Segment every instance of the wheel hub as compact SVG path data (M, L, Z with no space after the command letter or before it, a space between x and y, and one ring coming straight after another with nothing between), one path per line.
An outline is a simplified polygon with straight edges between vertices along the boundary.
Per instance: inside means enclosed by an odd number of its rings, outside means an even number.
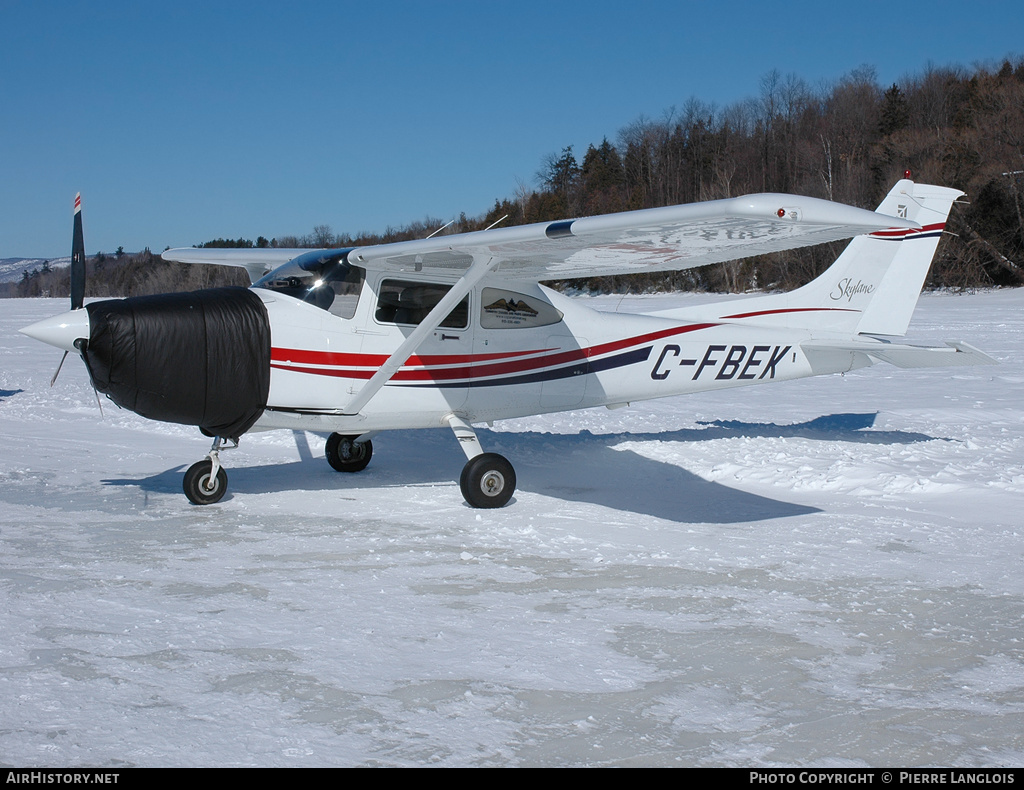
M491 470L482 476L480 486L483 493L489 496L495 496L502 492L505 485L505 481L503 476L498 470Z

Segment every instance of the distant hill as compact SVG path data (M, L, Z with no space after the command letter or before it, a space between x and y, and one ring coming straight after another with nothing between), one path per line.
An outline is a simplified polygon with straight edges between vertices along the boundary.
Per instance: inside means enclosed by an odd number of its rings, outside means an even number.
M148 250L138 253L124 253L121 257L101 254L86 259L86 297L124 297L234 285L249 286L249 280L245 271L236 267L179 264L165 261ZM46 259L8 259L0 261L0 298L49 296L54 297L68 296L70 292L70 258L49 259L48 271L41 270ZM27 279L22 275L26 270L30 274Z
M47 258L0 258L0 282L16 282L22 280L23 272L41 268L44 262L48 262L51 269L67 268L70 264L70 256L66 257L46 259Z

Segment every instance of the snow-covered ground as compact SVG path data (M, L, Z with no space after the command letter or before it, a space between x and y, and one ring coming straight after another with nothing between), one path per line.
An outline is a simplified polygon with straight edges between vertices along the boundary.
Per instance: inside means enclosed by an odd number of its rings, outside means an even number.
M226 457L232 490L217 506L192 507L181 492L181 473L209 448L196 429L147 422L106 402L102 420L81 362L71 357L53 390L47 384L61 354L16 333L16 328L66 308L63 300L0 301L0 764L33 766L338 765L1022 765L1024 759L1024 290L922 297L909 338L918 341L966 340L1000 359L1001 367L928 371L878 366L846 375L496 424L480 434L486 449L506 454L518 469L519 489L508 508L479 512L464 505L457 482L464 458L450 432L400 432L376 437L372 464L359 475L338 475L322 459L323 438L286 432L253 435ZM606 309L657 310L706 296L591 298Z

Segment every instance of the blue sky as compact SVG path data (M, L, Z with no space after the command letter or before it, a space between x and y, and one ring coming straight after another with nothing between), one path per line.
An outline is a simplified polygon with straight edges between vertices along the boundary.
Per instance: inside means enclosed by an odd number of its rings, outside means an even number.
M329 224L337 232L378 231L424 218L482 214L500 197L511 196L519 180L532 187L543 157L571 144L578 153L640 117L658 118L693 97L722 106L757 95L761 78L772 70L796 75L813 86L833 82L863 64L874 67L883 86L933 66L990 64L1024 52L1024 4L1017 2L850 3L847 10L823 2L730 3L713 11L711 3L665 2L370 3L322 2L31 2L0 0L0 257L69 255L72 197L83 192L87 251L186 246L219 236L253 238L308 233L315 224Z

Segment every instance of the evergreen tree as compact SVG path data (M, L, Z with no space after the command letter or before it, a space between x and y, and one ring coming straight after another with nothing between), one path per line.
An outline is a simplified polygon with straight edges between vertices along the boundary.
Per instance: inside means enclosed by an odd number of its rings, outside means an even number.
M879 133L884 137L909 126L909 107L901 89L895 83L884 93L879 124Z
M547 190L555 199L557 218L567 216L571 213L576 215L577 191L580 175L580 170L570 145L563 149L560 156L549 156L540 174L542 182Z
M622 161L616 149L605 137L599 147L589 146L584 158L581 170L582 198L583 212L588 215L603 214L622 210L624 206L624 188L625 179Z

